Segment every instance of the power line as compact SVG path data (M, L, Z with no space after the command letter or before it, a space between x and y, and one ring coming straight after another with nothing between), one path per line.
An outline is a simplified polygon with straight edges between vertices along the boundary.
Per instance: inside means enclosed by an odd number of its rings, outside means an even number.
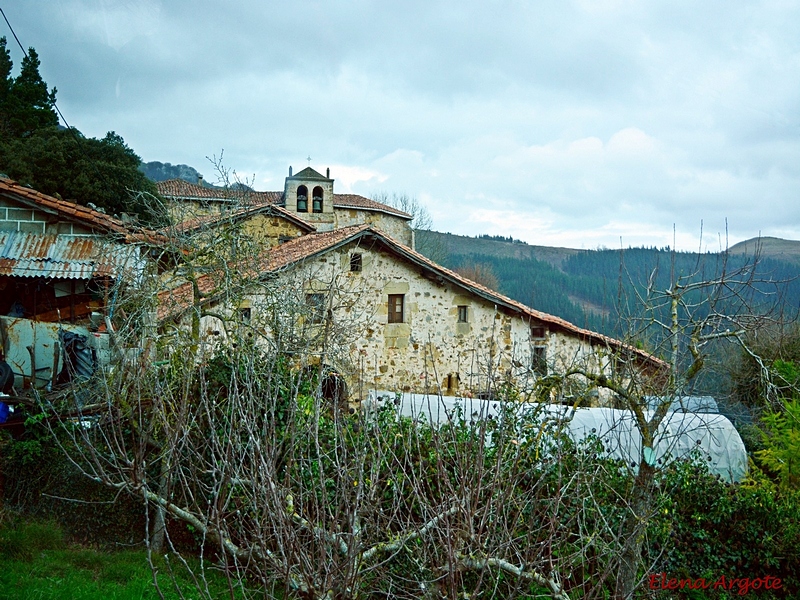
M3 17L8 27L21 50L25 58L29 58L27 53L24 47L21 43L18 37L10 23L1 6L0 9L0 13ZM71 130L71 128L54 100L53 105L57 113L63 122L67 129Z

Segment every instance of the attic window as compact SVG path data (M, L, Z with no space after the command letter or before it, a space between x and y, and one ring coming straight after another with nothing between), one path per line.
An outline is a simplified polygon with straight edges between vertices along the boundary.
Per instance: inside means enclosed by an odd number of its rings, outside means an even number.
M388 294L388 323L404 323L404 294Z
M546 339L546 328L543 326L534 326L532 325L530 329L531 335L531 339L536 340L542 340Z
M306 186L302 185L297 188L297 212L308 212L308 191Z
M318 186L314 188L313 192L312 209L314 213L323 213L323 192L322 187Z
M363 264L362 259L362 255L359 253L354 253L350 255L350 272L361 272Z

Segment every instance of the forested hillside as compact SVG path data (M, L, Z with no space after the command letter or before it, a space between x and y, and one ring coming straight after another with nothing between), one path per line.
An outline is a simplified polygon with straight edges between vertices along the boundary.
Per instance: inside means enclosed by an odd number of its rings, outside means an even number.
M673 277L689 277L696 280L716 277L724 271L731 272L753 263L753 254L732 253L727 256L715 253L701 254L653 248L631 248L624 250L581 250L535 246L483 237L475 238L426 231L418 232L418 236L437 249L437 259L447 267L458 270L477 265L488 266L497 279L500 292L535 308L561 317L581 326L615 336L624 335L628 317L638 311L636 295L644 293L649 282L655 289L666 289ZM796 311L800 303L800 286L797 263L772 258L764 251L753 274L754 285L749 288L752 302L764 304L780 300L788 311ZM784 244L774 246L786 255L800 247L800 242L780 241ZM774 292L776 287L768 281L784 282L779 288L784 296L752 294L759 291ZM758 245L752 241L739 246L754 249Z

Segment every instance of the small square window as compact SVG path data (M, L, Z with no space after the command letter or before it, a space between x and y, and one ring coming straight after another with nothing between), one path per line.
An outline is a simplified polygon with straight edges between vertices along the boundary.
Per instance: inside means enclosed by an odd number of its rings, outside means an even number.
M325 294L319 293L306 294L306 305L308 312L309 322L314 324L323 323L325 311Z
M239 317L240 321L246 323L250 322L251 318L252 312L250 307L243 307L239 309Z
M458 311L458 323L464 323L468 322L468 305L460 305L457 307Z
M404 294L388 294L388 323L404 323Z
M358 253L354 253L350 255L350 272L361 272L363 264L362 258L362 254Z
M530 328L531 335L531 339L537 340L541 340L546 339L546 328L543 326L533 326L533 324Z
M548 372L547 363L547 355L545 346L534 346L532 349L532 363L531 367L534 373L540 376L546 376Z

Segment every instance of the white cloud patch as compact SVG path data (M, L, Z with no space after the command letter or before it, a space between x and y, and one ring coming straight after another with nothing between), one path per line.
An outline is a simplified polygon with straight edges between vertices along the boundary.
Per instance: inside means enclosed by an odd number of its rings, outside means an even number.
M162 3L157 0L105 0L83 1L78 0L70 2L61 2L60 6L62 13L81 35L96 39L117 51L118 51L137 37L154 35L159 31L161 8Z
M387 180L387 176L377 171L357 166L335 165L331 167L331 177L335 179L336 190L340 193L353 193L355 185L363 182L371 186L379 185Z

